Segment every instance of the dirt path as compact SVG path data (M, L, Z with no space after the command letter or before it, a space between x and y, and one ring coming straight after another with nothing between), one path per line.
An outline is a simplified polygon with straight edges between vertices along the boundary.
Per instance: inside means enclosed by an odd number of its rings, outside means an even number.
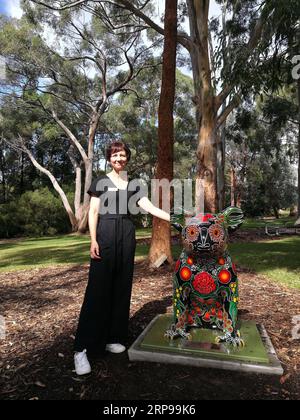
M116 355L109 354L103 359L92 361L93 373L85 378L77 378L73 370L72 343L88 274L88 265L70 268L39 269L6 274L0 273L1 303L0 315L5 316L8 328L6 341L0 341L0 399L137 399L170 399L175 400L192 399L300 399L300 341L291 338L292 316L300 314L300 291L283 288L250 272L240 270L240 291L241 295L240 314L243 319L252 319L264 324L272 340L286 372L282 378L270 376L242 374L216 370L147 363L130 363L126 354ZM164 313L171 309L172 283L172 274L165 268L155 272L149 272L142 262L136 265L131 312L129 346L157 313Z

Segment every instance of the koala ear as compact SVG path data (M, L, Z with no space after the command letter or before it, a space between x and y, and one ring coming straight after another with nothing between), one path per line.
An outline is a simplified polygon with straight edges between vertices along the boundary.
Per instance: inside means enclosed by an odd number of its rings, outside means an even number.
M171 221L171 226L173 226L177 231L182 232L183 228L183 226L181 224L177 223L172 223Z
M175 208L177 209L172 208L170 214L170 222L173 227L180 232L182 232L184 223L185 217L187 214L187 212L181 207L179 208Z
M224 223L226 228L231 232L236 230L237 229L242 225L243 221L244 215L243 211L239 208L235 207L229 207L223 211L219 216L220 217L224 219Z

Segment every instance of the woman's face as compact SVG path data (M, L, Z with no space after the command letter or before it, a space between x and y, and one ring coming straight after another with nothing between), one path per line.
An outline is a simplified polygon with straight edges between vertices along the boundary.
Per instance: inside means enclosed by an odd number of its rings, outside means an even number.
M114 170L117 172L123 171L127 163L127 156L125 150L121 150L121 151L113 153L110 158L110 163Z

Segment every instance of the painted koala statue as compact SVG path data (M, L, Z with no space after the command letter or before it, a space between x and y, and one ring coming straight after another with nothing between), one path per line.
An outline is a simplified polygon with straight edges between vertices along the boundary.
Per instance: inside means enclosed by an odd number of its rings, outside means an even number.
M243 222L243 213L241 209L234 207L230 207L219 214L200 214L191 218L184 228L178 221L178 216L171 214L171 224L181 233L184 247L179 259L176 264L173 279L173 286L174 290L173 297L174 322L164 335L171 339L178 337L190 339L189 329L193 327L215 329L221 330L223 335L216 337L216 343L224 342L236 346L244 346L244 342L241 338L237 326L238 304L239 300L238 287L238 280L235 266L228 252L228 231L237 229Z

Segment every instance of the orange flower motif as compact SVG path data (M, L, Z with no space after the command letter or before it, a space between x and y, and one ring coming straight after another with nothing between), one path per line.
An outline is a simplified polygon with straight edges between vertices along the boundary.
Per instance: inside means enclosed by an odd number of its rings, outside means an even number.
M219 279L222 284L228 284L231 280L231 275L229 271L227 270L222 270L219 274Z
M180 276L183 281L187 281L191 278L192 274L191 270L187 267L183 267L180 271Z
M223 311L221 310L219 310L217 314L218 319L221 320L223 319Z
M216 316L216 309L214 308L212 308L210 312L212 316Z
M224 258L219 258L218 262L220 266L221 265L225 265L226 261Z
M229 319L227 318L229 317L224 317L224 319L223 328L229 332L232 333L233 331L232 321Z
M209 320L210 322L210 315L208 311L203 318L204 320L208 322Z

